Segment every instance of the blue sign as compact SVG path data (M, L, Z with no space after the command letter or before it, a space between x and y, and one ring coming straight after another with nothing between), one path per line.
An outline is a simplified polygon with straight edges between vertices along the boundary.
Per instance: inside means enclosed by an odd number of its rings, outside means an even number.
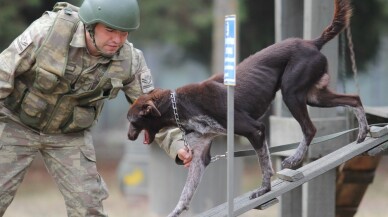
M226 85L230 85L235 86L236 84L236 69L235 71L236 65L236 27L235 29L236 23L236 16L234 15L229 15L225 17L225 35L224 40L225 38L224 60L224 84Z

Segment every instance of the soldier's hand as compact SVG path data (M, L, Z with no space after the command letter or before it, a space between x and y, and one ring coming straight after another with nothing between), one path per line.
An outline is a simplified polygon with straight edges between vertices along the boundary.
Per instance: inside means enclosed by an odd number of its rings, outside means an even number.
M185 148L182 148L178 150L177 154L179 159L183 161L184 166L187 168L189 167L192 160L192 152L189 150Z

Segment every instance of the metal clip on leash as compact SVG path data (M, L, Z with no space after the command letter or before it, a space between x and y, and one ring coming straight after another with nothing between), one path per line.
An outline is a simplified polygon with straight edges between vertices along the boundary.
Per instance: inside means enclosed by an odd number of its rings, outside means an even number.
M225 154L221 155L216 155L213 157L212 157L210 162L212 163L220 159L226 159L228 153L226 152Z

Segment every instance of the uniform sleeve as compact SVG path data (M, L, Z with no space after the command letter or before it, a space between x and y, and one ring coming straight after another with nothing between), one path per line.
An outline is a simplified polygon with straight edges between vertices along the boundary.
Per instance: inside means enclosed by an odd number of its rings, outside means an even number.
M27 71L29 71L35 62L35 58L33 54L43 41L44 38L47 34L49 28L52 24L52 19L47 13L35 21L20 35L10 44L10 46L0 53L0 100L6 97L12 92L15 77Z
M184 142L182 137L182 133L179 128L162 128L164 129L160 130L158 134L156 134L155 140L158 145L163 149L164 149L169 156L173 159L175 159L176 163L180 164L181 163L180 159L177 158L177 151L180 149L184 148Z
M131 103L135 101L139 96L143 94L148 93L154 89L154 87L152 77L150 70L147 65L144 57L142 51L139 50L135 48L133 48L132 57L132 64L131 75L132 73L131 81L123 87L123 91L124 91L127 98Z

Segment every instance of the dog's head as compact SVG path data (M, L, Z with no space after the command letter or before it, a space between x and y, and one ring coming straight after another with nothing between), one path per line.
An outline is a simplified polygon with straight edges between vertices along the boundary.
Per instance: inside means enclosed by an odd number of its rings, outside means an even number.
M144 144L148 144L152 143L155 138L155 134L162 128L160 125L161 118L161 114L155 104L155 93L159 90L155 90L150 93L140 96L131 106L128 112L127 117L129 122L128 139L132 140L136 140L141 131L144 130Z

